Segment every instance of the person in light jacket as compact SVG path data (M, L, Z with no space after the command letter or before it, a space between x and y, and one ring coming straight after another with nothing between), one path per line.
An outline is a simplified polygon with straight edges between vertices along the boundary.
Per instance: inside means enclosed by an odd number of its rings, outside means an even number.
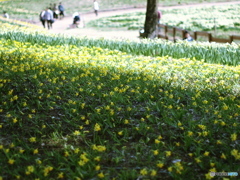
M94 4L94 11L96 15L97 16L98 16L99 6L98 2L95 0L94 1L93 6Z
M46 22L47 22L48 29L51 29L52 28L52 24L54 21L53 17L53 13L50 8L47 8L44 12L43 14L42 12L42 19Z

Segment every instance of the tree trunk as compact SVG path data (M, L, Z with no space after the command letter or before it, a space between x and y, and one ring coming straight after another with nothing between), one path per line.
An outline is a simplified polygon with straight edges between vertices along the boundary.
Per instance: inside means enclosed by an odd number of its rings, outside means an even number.
M158 11L157 3L158 5L157 1L159 0L147 0L147 6L145 22L144 28L144 32L143 37L147 38L151 38L152 39L156 37L157 37L158 32L157 25L157 9Z

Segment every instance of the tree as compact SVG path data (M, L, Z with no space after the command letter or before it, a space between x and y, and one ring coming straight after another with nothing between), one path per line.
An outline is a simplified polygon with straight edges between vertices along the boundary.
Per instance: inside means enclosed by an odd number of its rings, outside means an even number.
M143 37L147 38L151 38L151 39L156 37L158 33L157 24L158 24L157 21L157 14L158 6L156 5L158 5L157 1L159 0L147 0L147 5L145 21L144 28L144 32Z

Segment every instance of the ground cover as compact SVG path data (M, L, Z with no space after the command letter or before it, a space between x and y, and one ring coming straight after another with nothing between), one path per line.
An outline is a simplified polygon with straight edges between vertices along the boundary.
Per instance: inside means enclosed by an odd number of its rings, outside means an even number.
M26 31L27 28L25 27L14 26L7 23L2 23L2 30L0 34L0 37L25 42L37 43L39 44L60 45L67 44L79 46L95 47L106 48L112 50L119 50L126 53L134 55L157 56L170 56L176 58L193 58L193 57L197 60L209 63L221 64L228 65L239 66L240 62L240 54L239 45L234 43L230 45L228 44L205 43L199 42L188 43L184 41L179 41L178 43L174 43L169 41L160 40L152 40L131 41L123 39L124 40L108 40L103 38L99 39L81 38L77 38L74 36L66 36L68 35L60 36L56 35L44 30L39 34L37 29L33 27ZM47 33L49 36L42 35ZM22 22L20 25L22 26Z
M239 136L240 128L239 124L240 94L239 80L240 74L239 64L229 66L217 60L211 64L193 56L188 58L184 56L175 59L169 55L155 57L151 47L161 44L162 51L175 48L174 45L183 46L187 49L192 46L196 49L191 53L206 48L210 53L217 49L219 54L223 51L235 61L239 53L237 45L216 45L208 43L204 44L190 44L183 43L169 44L163 41L122 42L103 40L79 39L75 37L65 37L9 24L1 24L0 43L0 89L2 93L0 97L0 179L131 179L211 179L209 172L239 172L240 168Z
M240 4L236 5L216 5L204 7L179 8L175 9L165 9L161 10L163 14L162 18L161 23L185 29L191 31L207 31L212 33L218 37L229 37L229 35L233 34L237 35L240 30L240 25L239 21L240 17L239 13L240 9ZM120 15L113 16L109 17L104 17L100 19L89 22L88 25L97 28L104 28L108 27L113 28L120 28L128 30L137 30L141 29L144 25L145 17L145 12L134 12L136 13L131 13Z

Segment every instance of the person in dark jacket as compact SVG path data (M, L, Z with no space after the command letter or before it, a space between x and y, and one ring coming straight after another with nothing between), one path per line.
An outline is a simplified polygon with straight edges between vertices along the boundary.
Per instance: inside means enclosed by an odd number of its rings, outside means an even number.
M61 2L60 2L58 6L59 12L59 17L61 20L64 16L64 8Z
M39 15L39 18L44 28L45 28L45 20L44 20L43 16L45 12L45 10L42 10Z

